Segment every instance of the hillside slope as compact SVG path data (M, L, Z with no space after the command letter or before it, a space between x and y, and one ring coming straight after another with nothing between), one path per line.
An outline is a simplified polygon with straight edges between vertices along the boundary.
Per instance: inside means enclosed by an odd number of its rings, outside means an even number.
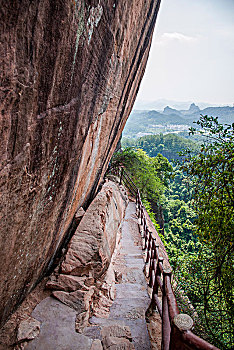
M200 115L207 115L219 118L219 122L223 124L227 123L230 124L234 122L234 107L208 107L204 109L200 109L193 102L188 110L179 110L168 107L170 106L165 107L163 111L149 110L133 110L126 124L123 134L123 136L131 138L140 137L146 135L150 135L162 132L163 133L173 132L177 133L186 132L188 131L189 127L193 125L193 122L199 119Z

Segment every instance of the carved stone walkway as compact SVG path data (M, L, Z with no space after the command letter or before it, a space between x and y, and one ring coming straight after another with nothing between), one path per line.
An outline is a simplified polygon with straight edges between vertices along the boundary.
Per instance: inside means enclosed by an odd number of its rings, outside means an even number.
M125 217L122 224L122 237L120 243L120 249L113 263L118 279L116 286L116 296L110 309L109 318L92 317L90 320L91 326L86 328L82 334L75 333L75 318L76 312L67 306L52 298L46 298L39 304L33 312L32 317L41 321L41 328L39 336L25 347L26 350L98 350L106 349L111 350L126 350L130 349L141 350L150 350L151 348L145 318L145 314L150 303L150 299L147 292L147 286L143 271L144 265L141 246L141 239L138 226L135 203L130 202L127 208Z
M114 268L122 274L122 279L120 283L116 285L116 297L110 309L110 314L108 319L92 317L91 322L100 326L114 325L126 326L130 328L132 339L132 343L136 350L150 350L151 348L145 318L145 313L150 303L150 299L148 295L146 282L143 271L144 267L141 244L141 239L138 227L138 221L136 215L136 210L135 203L130 202L127 208L122 227L122 237L120 243L121 245L119 254L114 262Z

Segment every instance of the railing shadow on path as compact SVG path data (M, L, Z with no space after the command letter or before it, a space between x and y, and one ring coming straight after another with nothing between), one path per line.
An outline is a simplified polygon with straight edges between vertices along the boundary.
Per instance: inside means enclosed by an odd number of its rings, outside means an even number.
M157 308L162 321L162 339L161 350L180 350L184 349L189 350L219 350L219 349L193 333L192 331L194 323L192 318L186 314L180 313L171 283L172 275L172 270L166 266L163 266L163 258L160 254L159 246L154 236L147 223L150 219L142 203L139 190L122 166L117 167L112 167L109 172L119 178L119 183L124 184L136 201L137 214L140 222L141 232L143 243L142 248L146 255L146 259L145 263L149 266L148 273L149 283L149 287L152 288L152 303L151 307L155 309ZM160 289L162 296L162 302L160 301L159 294Z

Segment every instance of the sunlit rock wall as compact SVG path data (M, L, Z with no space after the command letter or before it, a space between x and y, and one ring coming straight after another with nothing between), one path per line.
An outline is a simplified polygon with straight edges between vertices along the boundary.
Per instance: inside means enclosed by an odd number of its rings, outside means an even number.
M105 171L131 109L145 68L160 1L152 0L62 0L23 0L21 1L2 1L0 22L1 34L1 47L0 51L1 63L1 131L0 153L1 157L0 180L1 199L0 208L1 217L0 234L1 263L0 280L0 310L1 325L48 268L68 231L76 210L81 206L85 206L94 194Z

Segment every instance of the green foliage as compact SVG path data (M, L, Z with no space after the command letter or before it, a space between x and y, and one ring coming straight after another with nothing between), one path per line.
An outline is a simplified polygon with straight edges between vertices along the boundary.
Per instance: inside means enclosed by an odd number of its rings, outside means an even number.
M222 349L226 349L233 346L233 310L229 309L224 297L225 292L223 288L222 289L214 278L216 267L215 253L214 253L212 245L202 244L198 253L196 254L185 254L182 258L181 254L178 258L177 268L176 268L175 272L179 287L184 291L192 303L198 315L198 323L195 328L196 333Z
M112 165L123 165L137 186L140 191L142 200L145 207L157 231L161 234L160 226L157 221L161 222L161 218L151 207L159 209L160 203L164 200L163 194L168 186L170 175L173 169L168 160L160 154L153 158L149 157L146 153L140 149L126 148L125 149L115 154L112 159Z
M233 267L234 263L233 256L234 216L234 189L233 185L234 175L234 124L230 125L220 125L217 118L202 116L197 123L202 129L198 131L192 127L191 132L193 134L197 132L205 136L205 142L202 144L200 152L196 155L191 155L189 151L182 154L188 156L181 168L187 175L192 182L193 192L193 208L197 215L195 222L196 232L202 245L202 249L200 251L199 260L194 260L193 264L195 273L192 275L191 282L186 288L186 292L191 293L192 303L196 303L195 291L199 291L201 303L197 305L202 318L206 325L210 339L223 349L229 346L233 346L233 340L232 331L234 326L233 321L234 310L233 305L233 276L234 272Z
M141 193L142 198L150 201L152 200L161 202L160 201L164 192L166 188L170 172L172 171L172 167L167 159L160 155L154 158L149 157L145 152L140 149L125 148L122 152L115 153L112 159L112 164L123 165L130 174L133 180L139 189Z
M178 256L193 253L198 253L199 245L197 238L194 234L194 222L196 215L192 207L191 200L191 193L188 181L182 171L176 166L174 169L173 175L170 181L169 186L165 193L165 197L163 203L163 207L165 226L165 237L167 249L170 258L170 262L173 268L176 268L178 263Z
M183 290L195 308L198 315L196 320L195 333L222 349L232 348L234 344L233 333L234 326L233 321L234 310L233 305L233 279L234 273L233 269L234 201L233 175L234 171L234 125L220 125L217 118L202 116L197 123L200 130L191 129L192 136L198 134L204 138L204 142L192 147L192 143L181 142L176 144L174 136L162 135L145 136L133 142L129 142L129 146L141 147L145 152L128 148L118 157L127 167L141 191L145 200L145 206L154 220L151 203L155 197L162 204L165 223L165 232L163 241L168 253L176 278L178 289ZM159 152L167 155L169 159L176 159L176 153L186 147L189 149L180 153L183 160L181 167L175 166L173 173L171 166ZM188 312L189 308L185 307L181 302L181 311ZM155 156L156 162L152 160L151 156ZM177 293L179 299L182 293ZM121 160L122 155L126 160Z
M204 129L199 132L205 135L208 141L202 145L200 153L196 156L192 156L187 151L187 158L182 168L193 181L194 195L194 199L201 215L198 216L197 224L199 235L207 242L212 241L213 245L217 247L224 242L228 245L227 250L230 250L231 246L230 233L233 233L234 223L233 219L234 207L234 188L233 184L234 176L234 135L233 126L224 126L218 123L217 118L207 117L202 117L198 123ZM192 134L196 131L193 127Z
M125 147L135 147L140 148L146 152L150 157L157 157L159 152L160 153L169 160L173 160L180 159L179 152L186 148L190 148L189 149L194 152L198 149L198 145L194 142L190 140L186 139L175 134L170 134L163 135L161 132L160 134L144 136L139 138L135 140L131 139L123 139L122 145Z
M152 209L151 206L150 202L145 199L143 199L143 204L153 224L157 231L158 232L160 232L160 227L155 218L155 214L154 214Z

